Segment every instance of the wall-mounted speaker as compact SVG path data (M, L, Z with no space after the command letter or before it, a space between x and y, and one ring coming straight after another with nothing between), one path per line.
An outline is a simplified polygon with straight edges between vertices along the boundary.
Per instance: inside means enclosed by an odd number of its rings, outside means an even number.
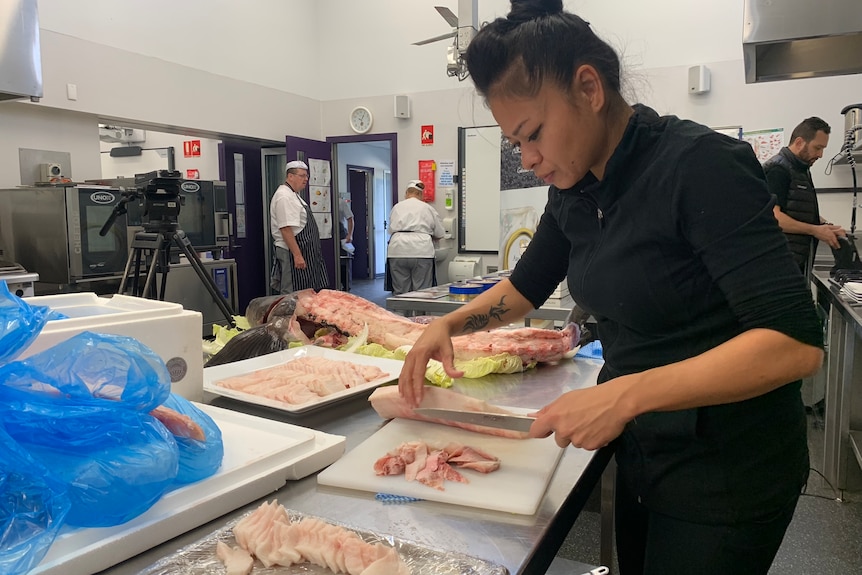
M410 101L408 95L394 95L394 117L399 118L410 118Z
M688 92L691 94L702 94L710 91L710 72L707 66L699 65L697 66L693 66L688 69Z

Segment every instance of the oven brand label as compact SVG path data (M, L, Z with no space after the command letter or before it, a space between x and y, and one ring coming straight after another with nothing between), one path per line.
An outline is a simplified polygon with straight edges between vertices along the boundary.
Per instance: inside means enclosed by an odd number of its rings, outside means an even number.
M108 192L99 191L101 192L94 192L90 197L91 201L97 204L112 204L115 200L115 196Z
M200 185L195 182L186 181L181 185L181 189L186 192L192 193L200 191Z
M82 254L80 222L80 216L78 212L72 212L72 224L71 229L72 249L74 254L78 255Z

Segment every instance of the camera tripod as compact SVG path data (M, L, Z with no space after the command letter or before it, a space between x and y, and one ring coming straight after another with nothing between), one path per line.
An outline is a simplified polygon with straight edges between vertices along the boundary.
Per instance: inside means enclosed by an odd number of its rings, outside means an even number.
M186 258L224 316L231 328L236 327L231 308L206 270L183 230L179 229L176 224L163 223L156 227L145 226L144 231L136 233L128 261L117 293L125 293L127 281L130 285L131 295L146 298L164 300L167 283L167 276L170 269L171 245L177 246ZM142 260L149 261L149 266L143 286L139 286ZM161 274L161 288L156 288L155 281L157 272Z

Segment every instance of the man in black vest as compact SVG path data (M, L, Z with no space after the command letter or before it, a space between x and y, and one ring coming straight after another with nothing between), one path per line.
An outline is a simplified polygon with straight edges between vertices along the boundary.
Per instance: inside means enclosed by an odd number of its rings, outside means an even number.
M846 231L840 226L832 224L820 216L817 197L809 169L821 156L829 141L830 127L825 121L817 117L806 118L792 131L789 145L784 147L763 165L769 189L776 199L774 214L787 239L795 260L807 278L813 264L813 255L816 250L818 240L825 242L833 248L839 248L838 237L846 237Z

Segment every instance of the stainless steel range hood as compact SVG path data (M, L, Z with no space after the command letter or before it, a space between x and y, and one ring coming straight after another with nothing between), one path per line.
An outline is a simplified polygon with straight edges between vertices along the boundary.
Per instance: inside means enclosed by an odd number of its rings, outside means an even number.
M0 100L27 98L40 99L43 95L40 42L40 35L36 0L0 0Z
M746 83L862 73L862 1L854 0L744 0L743 48L745 67Z

